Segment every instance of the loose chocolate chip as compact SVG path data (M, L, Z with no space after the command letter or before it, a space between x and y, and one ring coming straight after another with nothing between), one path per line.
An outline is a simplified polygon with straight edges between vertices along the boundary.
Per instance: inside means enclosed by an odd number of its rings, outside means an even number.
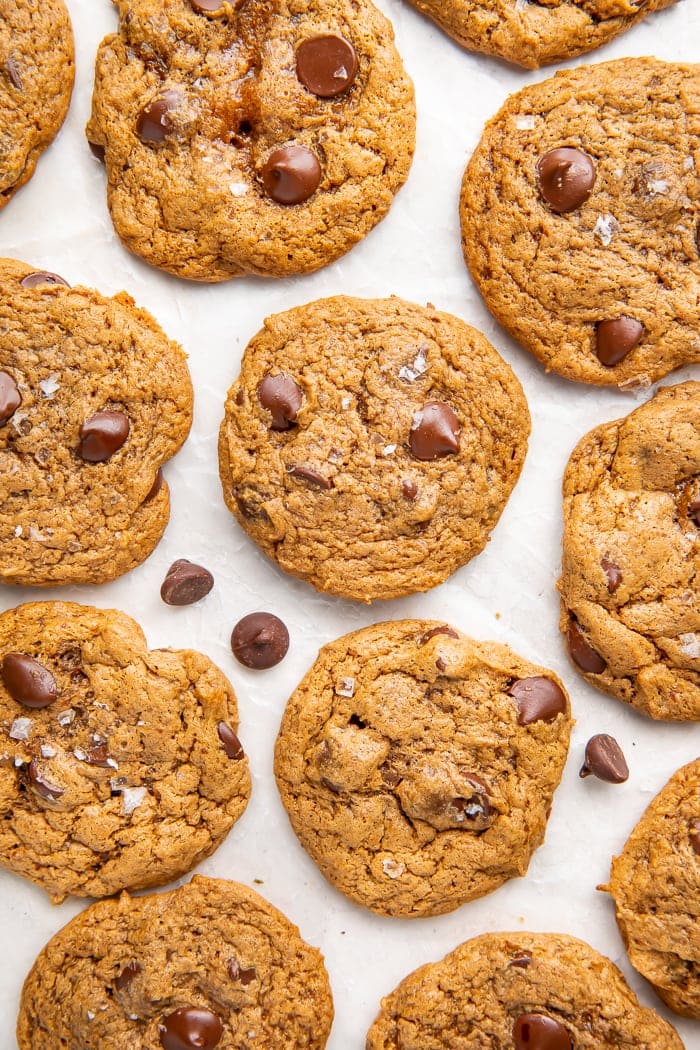
M161 597L164 603L173 606L183 606L192 604L204 598L211 590L214 584L214 579L211 573L205 568L186 559L179 559L172 564L168 570L160 590Z
M275 202L286 205L300 204L312 196L318 187L321 177L321 168L317 156L309 149L303 146L291 145L272 151L262 169L262 180L267 195Z
M687 510L688 515L695 523L700 528L700 498L690 503Z
M61 286L70 287L68 283L60 275L46 271L36 271L25 276L20 282L21 287L32 288L42 285Z
M23 91L23 84L18 63L13 53L9 53L5 61L5 68L8 78L13 86L19 91Z
M585 153L575 148L565 147L552 150L540 158L537 168L537 177L540 194L553 212L560 214L568 213L577 209L588 199L595 183L596 169L593 160Z
M288 472L291 476L299 478L323 489L329 490L333 488L333 481L325 477L307 466L300 464L296 464L288 468Z
M256 979L257 973L254 967L242 969L236 959L230 959L228 963L228 972L232 980L237 981L246 986Z
M700 855L700 820L695 820L690 823L689 835L691 846L696 854Z
M190 0L192 8L198 13L217 13L223 9L223 0Z
M352 45L342 37L335 35L324 35L307 39L299 47L296 54L296 65L297 77L310 92L322 98L330 98L340 95L352 85L356 77L358 66L357 56Z
M624 783L629 778L629 769L624 755L620 746L612 736L605 734L599 734L592 737L588 742L586 746L584 762L579 773L580 777L584 778L592 774L599 779L614 784Z
M413 481L407 480L402 480L402 493L404 498L409 502L414 502L417 496L418 490L416 485Z
M448 626L446 624L433 628L420 637L419 643L421 646L427 643L432 638L438 635L445 635L449 637L455 638L459 637L458 633Z
M604 320L597 323L595 334L595 352L601 363L607 367L612 367L624 359L640 342L644 333L644 326L638 321L625 315L615 319Z
M607 664L600 655L592 648L579 624L574 620L570 620L567 635L568 650L573 661L583 672L594 674L601 674L606 670Z
M217 731L225 752L228 758L234 760L242 760L245 756L245 752L236 734L226 722L218 722Z
M4 684L13 699L27 707L37 709L47 707L58 698L58 690L56 682L50 671L35 659L27 655L18 653L8 653L3 660L1 673Z
M104 146L98 143L94 143L89 141L88 144L90 149L92 153L101 163L105 163L105 155L106 151Z
M460 445L459 439L460 427L458 418L451 406L443 402L431 401L426 403L414 418L409 437L409 446L414 457L420 460L433 460L458 452Z
M514 952L513 953L508 963L508 968L521 968L526 969L532 964L532 955L527 951L523 950Z
M95 414L85 421L80 428L80 440L77 451L79 456L87 462L102 462L106 461L123 446L130 432L130 424L126 415L118 411L103 411Z
M180 102L181 95L176 91L170 89L148 103L141 111L137 119L136 130L141 141L145 143L155 143L164 141L167 135L175 129L170 116Z
M0 426L8 421L21 404L22 400L18 387L13 377L8 373L4 371L0 371Z
M28 776L31 787L35 794L47 801L57 801L64 794L64 790L52 784L45 779L40 772L35 759L32 759L28 768Z
M142 503L146 504L152 501L159 493L163 487L164 479L162 469L159 468L157 472L152 486Z
M567 709L566 698L560 687L552 680L543 676L536 676L529 678L514 681L509 690L509 694L515 699L518 712L517 720L520 725L528 725L538 721L552 722L560 714L565 714Z
M567 1029L559 1022L553 1018L540 1014L532 1013L519 1016L515 1022L512 1035L515 1050L572 1050L572 1043Z
M601 567L606 575L607 581L607 588L610 594L615 593L622 581L622 573L619 567L608 555L604 555L600 562Z
M216 1014L206 1008L198 1007L182 1007L166 1017L159 1026L160 1040L164 1050L213 1050L222 1038L223 1026Z
M272 430L283 431L290 429L296 422L297 414L302 402L302 390L289 375L282 373L274 376L265 376L257 388L257 395L260 403L271 415L272 421L270 425Z
M234 627L231 638L232 651L240 663L252 669L266 669L277 665L286 655L289 644L289 635L286 626L278 617L266 612L250 613L242 618Z
M142 971L141 965L137 961L132 961L124 967L114 980L114 986L118 991L122 991L129 987L134 978Z

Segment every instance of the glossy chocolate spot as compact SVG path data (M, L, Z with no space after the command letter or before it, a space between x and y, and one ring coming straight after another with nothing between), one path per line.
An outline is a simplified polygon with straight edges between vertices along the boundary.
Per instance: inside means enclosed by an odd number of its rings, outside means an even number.
M402 482L402 496L409 502L414 502L417 496L418 492L417 486L413 481L404 479Z
M358 62L354 48L345 38L335 35L325 35L308 38L299 47L296 54L296 68L298 80L313 94L323 98L335 97L346 91L353 83L357 74Z
M419 645L424 645L432 638L438 635L445 635L452 638L457 638L459 637L458 633L447 625L442 625L433 628L422 635L419 641Z
M23 83L18 62L14 54L10 52L5 61L5 70L8 78L13 87L20 91L23 91Z
M159 1026L160 1040L164 1050L213 1050L222 1038L223 1026L218 1016L205 1007L182 1007L166 1017Z
M586 746L584 762L579 774L581 778L592 775L605 782L617 784L627 781L629 774L629 769L623 752L620 746L612 736L605 734L599 734L592 737L588 742Z
M64 794L64 790L50 783L40 771L37 764L36 759L32 759L28 768L28 776L30 787L34 793L46 801L56 801Z
M420 460L429 461L457 453L460 447L459 436L461 427L458 418L451 406L443 402L431 401L426 403L420 411L416 413L409 435L409 447L414 457Z
M190 0L192 8L198 13L208 14L213 13L217 13L223 10L223 0Z
M162 469L159 468L157 472L152 486L145 498L143 502L145 504L149 503L158 495L162 488L164 483L164 479Z
M241 968L237 960L231 958L228 963L228 972L231 979L240 983L245 986L249 985L257 977L257 973L255 967L247 968Z
M231 638L232 651L237 660L245 666L254 669L267 669L278 664L287 653L289 645L289 635L286 626L278 617L266 612L257 612L243 617L234 627Z
M447 806L447 816L455 826L478 832L490 827L493 822L493 813L488 797L488 787L482 780L474 775L467 775L465 779L475 791L471 794L451 799Z
M269 412L272 418L270 426L272 430L283 431L290 429L296 423L298 411L302 402L302 390L294 380L287 374L281 373L274 376L265 376L258 385L257 390L258 399L263 408Z
M114 986L119 992L127 989L135 977L142 972L142 967L138 962L132 961L124 967L114 980Z
M696 854L700 855L700 819L698 819L690 822L689 834L691 846Z
M572 1050L572 1043L567 1029L559 1022L553 1018L540 1014L533 1013L521 1015L515 1022L512 1035L515 1050Z
M265 191L270 198L279 204L290 205L300 204L312 196L318 187L321 177L321 168L317 156L309 149L303 146L291 145L272 151L262 169L262 178Z
M644 327L640 322L630 317L623 316L615 319L604 320L597 323L595 333L595 352L601 363L607 367L611 367L622 361L640 342L644 333Z
M205 568L186 559L179 559L171 565L162 584L160 592L163 602L172 606L184 606L192 604L204 598L211 590L214 584L214 579L211 573Z
M11 697L28 708L39 709L47 707L58 698L58 688L52 673L38 661L28 655L17 653L8 653L3 660L1 674L5 686Z
M622 573L618 565L606 555L601 559L600 564L607 578L607 590L612 594L616 592L620 585L623 578Z
M85 461L94 463L107 461L117 451L123 446L130 432L130 421L124 413L117 411L103 411L95 414L82 424L79 432L80 440L77 451L79 456Z
M288 473L292 476L308 482L313 485L326 490L333 489L333 484L332 480L325 477L318 472L309 467L302 464L295 464L288 468Z
M20 282L21 287L32 288L43 285L71 287L60 275L47 271L36 271L25 276Z
M162 142L174 129L171 117L172 112L179 106L181 96L177 91L169 90L147 104L141 111L137 119L136 130L141 141L148 144Z
M574 620L570 620L567 633L568 650L573 661L583 672L593 674L602 674L606 669L607 665L603 658L597 653L589 643L580 625Z
M594 161L585 153L575 148L565 147L552 150L540 158L537 168L537 177L540 194L551 210L559 214L568 213L577 209L588 199L595 183L596 171Z
M113 768L114 763L109 754L107 742L102 742L91 747L88 752L87 759L88 764L103 768Z
M245 757L245 753L237 735L231 727L226 723L222 721L218 723L217 731L227 757L232 760L240 760Z
M508 963L508 968L517 968L526 969L532 964L532 957L531 953L525 950L519 950L512 953L511 957Z
M544 676L533 676L533 677L514 681L509 690L509 694L515 699L518 713L517 720L520 725L528 725L538 721L553 722L559 714L566 714L567 709L566 698L563 692L556 682Z
M700 526L700 498L690 503L687 510L688 515L699 528Z
M8 373L4 371L0 371L0 425L6 423L23 402L17 384L12 376Z
M104 146L98 143L94 143L89 141L88 144L91 152L101 163L105 163L105 157L106 151Z

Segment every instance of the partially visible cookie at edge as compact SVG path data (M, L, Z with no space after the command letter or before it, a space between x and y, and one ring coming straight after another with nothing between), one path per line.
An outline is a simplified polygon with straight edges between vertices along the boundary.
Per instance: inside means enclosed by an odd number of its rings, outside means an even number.
M9 259L0 260L0 580L6 584L42 585L107 582L142 563L159 541L169 518L169 493L160 468L177 452L188 435L192 419L193 391L184 353L178 344L168 339L151 315L137 307L125 291L109 299L93 289L67 286L64 278Z
M561 596L561 628L574 666L593 685L656 719L700 721L700 383L692 381L659 390L653 398L622 419L598 426L580 441L570 457L564 477L564 523L562 573L558 585Z

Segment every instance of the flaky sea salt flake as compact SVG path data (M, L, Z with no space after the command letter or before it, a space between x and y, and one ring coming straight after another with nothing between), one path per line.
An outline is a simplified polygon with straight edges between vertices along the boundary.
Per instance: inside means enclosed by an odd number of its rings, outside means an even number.
M594 233L600 240L603 246L607 247L611 242L614 236L619 230L619 224L613 215L608 214L598 216L594 229Z
M390 858L385 858L382 863L382 867L385 874L392 879L399 879L405 870L405 866L402 862L398 862Z
M518 130L532 130L535 126L535 116L531 114L523 114L515 118L515 125Z
M679 636L681 652L692 659L700 659L700 636L695 633L684 633Z
M9 737L14 740L21 741L28 740L33 722L32 718L22 717L18 717L13 722L9 732Z
M124 815L130 815L142 804L147 794L147 789L141 786L139 787L124 787L121 789L122 795L122 811Z
M71 724L75 717L75 710L71 708L58 713L57 720L61 726L66 726Z
M336 686L335 689L336 694L348 698L352 698L354 695L356 682L354 677L343 677Z
M45 399L52 399L57 391L60 389L60 384L58 381L58 373L53 373L45 379L40 381L38 384Z

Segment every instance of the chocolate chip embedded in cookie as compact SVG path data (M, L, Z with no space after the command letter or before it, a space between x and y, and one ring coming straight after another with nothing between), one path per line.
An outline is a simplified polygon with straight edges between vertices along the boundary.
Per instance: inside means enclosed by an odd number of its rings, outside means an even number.
M195 651L148 650L141 628L124 613L59 602L25 604L0 616L0 864L40 885L57 902L70 894L96 897L165 883L187 872L216 848L245 808L250 792L248 765L238 734L236 697L226 678L207 657Z
M380 624L349 634L326 646L287 704L275 750L275 776L293 829L326 878L351 899L383 915L414 917L446 913L527 871L531 855L542 842L554 792L566 759L571 721L567 696L555 674L525 662L503 645L474 642L447 625L428 621L407 620Z
M683 1044L672 1027L652 1010L641 1006L619 971L608 959L594 951L588 944L564 934L537 933L490 933L467 941L439 962L424 965L404 979L394 991L382 1000L381 1009L367 1036L366 1050L428 1050L452 1050L474 1034L479 1036L473 1047L492 1047L496 1050L578 1050L608 1047L624 1050L683 1050Z
M700 497L700 383L690 382L659 390L653 398L626 417L597 427L581 440L571 455L564 478L564 526L562 572L558 585L562 601L561 628L572 663L593 685L657 719L700 721L700 536L694 508Z
M244 529L281 567L322 590L363 601L400 596L434 587L483 549L520 474L530 427L528 408L516 377L483 336L453 316L396 299L370 300L338 297L314 302L269 318L244 352L241 374L229 392L219 440L219 463L225 501Z
M632 964L654 987L667 1006L685 1016L700 1019L700 928L698 924L700 909L700 759L678 770L651 803L630 836L620 856L613 859L609 889L615 901L617 921Z
M106 165L108 201L115 229L126 246L149 262L184 278L213 282L247 274L286 275L314 271L345 254L383 218L408 174L415 141L415 105L412 85L395 48L392 27L370 0L300 0L291 6L282 0L117 0L121 18L119 32L105 38L98 52L92 113L87 129L88 141Z
M59 1045L121 1050L127 1046L150 1050L227 1050L236 1046L301 1050L324 1050L334 1014L331 992L322 954L304 942L295 926L258 894L238 883L195 876L189 884L167 893L107 900L93 904L60 930L41 952L24 984L17 1027L19 1050L54 1050Z
M32 176L41 153L49 146L64 121L69 106L74 78L74 47L70 18L63 0L4 0L0 20L0 126L2 130L2 163L0 167L0 210Z
M0 579L3 583L35 585L106 582L142 563L158 542L169 518L169 495L160 467L179 450L191 425L193 393L183 351L124 292L110 299L89 288L70 288L60 276L12 260L0 259Z
M460 200L464 258L489 309L511 334L549 369L574 380L601 385L646 386L684 364L700 361L700 341L697 336L697 303L700 296L700 244L696 160L698 143L692 120L700 105L700 66L630 58L566 71L512 95L487 126L465 173ZM527 10L563 11L576 7L571 2L543 8L528 2Z

